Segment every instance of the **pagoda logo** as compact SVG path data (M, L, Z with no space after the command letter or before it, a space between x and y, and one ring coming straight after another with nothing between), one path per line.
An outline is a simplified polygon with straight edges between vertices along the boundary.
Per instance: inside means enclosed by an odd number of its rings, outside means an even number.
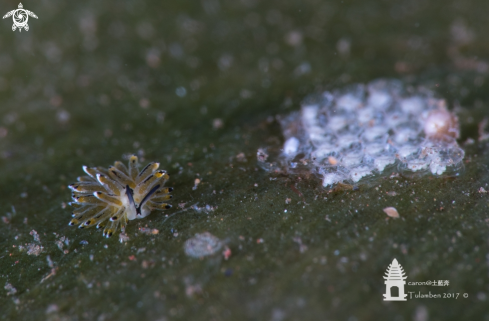
M392 262L387 269L383 278L385 279L386 291L384 295L384 301L406 301L407 294L405 294L404 289L406 282L405 280L407 277L402 267L394 257Z

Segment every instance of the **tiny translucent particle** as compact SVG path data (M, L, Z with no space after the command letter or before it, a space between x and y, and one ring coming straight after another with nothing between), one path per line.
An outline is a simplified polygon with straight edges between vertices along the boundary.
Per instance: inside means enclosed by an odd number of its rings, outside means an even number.
M174 190L170 187L164 187L165 182L169 179L169 175L163 170L158 170L159 163L151 162L141 170L138 169L139 165L137 156L133 155L129 158L129 167L118 161L107 169L99 167L91 167L83 166L83 170L89 175L79 177L77 182L68 186L73 192L72 197L74 201L69 204L74 207L72 219L68 225L77 225L81 228L95 226L99 228L104 228L103 235L109 237L115 233L119 227L124 230L128 220L140 219L149 215L152 210L160 210L172 208L165 202L173 197L168 194Z
M366 84L355 84L342 89L315 95L306 98L302 104L301 110L280 118L284 139L281 151L272 156L272 148L267 149L267 157L263 157L264 149L258 149L257 158L261 167L269 171L283 171L293 174L303 174L308 172L321 178L323 186L331 186L338 183L356 183L367 177L377 175L385 172L387 176L394 171L405 173L430 173L434 175L458 175L463 165L464 152L459 146L456 140L459 136L459 124L456 115L447 108L445 100L436 98L433 92L425 88L405 87L401 81L380 79Z

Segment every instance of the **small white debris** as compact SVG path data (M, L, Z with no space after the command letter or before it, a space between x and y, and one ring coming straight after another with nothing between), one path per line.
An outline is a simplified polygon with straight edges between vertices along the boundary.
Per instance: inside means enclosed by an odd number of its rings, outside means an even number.
M338 42L337 41L336 48L338 52L341 56L346 57L350 54L351 42L349 39L345 38L341 38Z
M187 256L195 258L199 258L212 255L218 253L222 248L224 244L220 239L208 232L205 232L200 234L195 234L195 236L187 240L184 245L184 251Z
M388 207L383 209L383 211L390 217L394 218L398 218L400 217L398 212L396 208L392 207Z
M130 239L129 237L125 232L121 232L119 235L119 239L120 243L128 242ZM93 260L92 257L91 260Z
M300 45L302 42L303 38L303 34L299 31L297 31L295 30L288 33L285 37L285 42L289 45L294 47Z
M217 119L214 119L212 125L213 125L213 129L215 130L223 128L224 124L223 120L219 118L215 118Z
M199 207L198 204L199 203L196 203L189 208L192 209L199 213L203 212L208 214L209 213L213 211L217 210L218 206L212 206L208 204L204 205L206 206ZM185 212L188 209L184 209Z
M139 231L144 234L149 235L155 235L159 234L159 230L158 229L144 228L139 228Z
M55 304L50 304L47 308L45 312L47 314L55 313L59 311L59 307Z
M27 254L29 255L33 255L37 256L43 251L44 247L33 243L29 243L26 245L27 249ZM19 246L19 250L22 250L23 248L21 249Z
M257 160L260 162L265 162L268 158L269 155L267 153L265 149L260 148L257 152Z
M242 153L240 153L236 156L236 160L239 162L246 162L247 160L245 154L241 152Z
M6 284L4 287L5 290L7 290L7 296L12 295L14 295L17 291L18 290L11 285L13 284L7 283Z
M482 187L480 187L479 192L479 193L484 194L488 192Z
M298 139L295 137L291 137L285 142L284 147L284 153L289 156L294 154L297 153L300 143Z
M38 231L32 230L29 234L33 236L35 242L40 242L40 238L37 232Z
M52 268L54 267L54 264L49 255L48 255L46 259L49 267Z
M301 238L297 236L298 237L294 237L292 240L299 245L299 249L300 253L305 253L303 252L307 251L308 247L302 243L302 239Z
M61 109L57 111L56 116L58 122L62 124L65 124L69 122L70 118L70 113L67 111L63 109Z
M192 189L192 190L196 190L198 186L201 182L202 181L198 178L197 177L194 181L194 185Z
M69 244L69 239L67 237L63 236L56 240L55 243L60 250L66 254L67 252L68 251L63 249L64 245L68 246Z
M176 88L175 92L177 96L182 98L186 96L187 95L187 91L185 87L179 87L177 88Z

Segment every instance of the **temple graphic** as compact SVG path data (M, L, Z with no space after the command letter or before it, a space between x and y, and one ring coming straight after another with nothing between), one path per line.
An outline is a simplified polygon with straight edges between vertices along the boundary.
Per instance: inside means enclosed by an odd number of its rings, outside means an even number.
M406 283L405 279L407 278L402 267L394 257L392 262L387 269L385 273L386 276L382 277L386 280L384 282L386 286L386 292L384 295L384 301L406 301L407 294L405 294L404 290L404 286Z

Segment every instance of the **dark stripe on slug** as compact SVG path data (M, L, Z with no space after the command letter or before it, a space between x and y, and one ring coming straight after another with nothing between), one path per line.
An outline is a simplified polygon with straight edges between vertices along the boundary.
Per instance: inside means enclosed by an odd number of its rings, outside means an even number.
M126 194L128 197L129 201L132 206L135 206L135 203L133 197L133 191L127 184L126 186Z
M102 213L94 217L94 219L98 219L106 213L106 211L104 210L101 212Z
M155 164L154 163L150 163L144 167L138 175L138 177L141 177L151 165Z
M79 196L75 196L75 200L77 201L81 198L93 198L97 199L96 198L93 194L84 194L86 195Z
M112 173L119 178L122 179L122 177L118 174L116 170L111 170Z
M141 209L144 205L144 204L156 191L160 186L160 184L157 184L157 185L153 187L143 199L140 203L138 207L136 208L137 214L137 215L141 215Z
M149 177L145 179L142 183L143 184L144 184L154 176L153 174L149 176L147 176Z

